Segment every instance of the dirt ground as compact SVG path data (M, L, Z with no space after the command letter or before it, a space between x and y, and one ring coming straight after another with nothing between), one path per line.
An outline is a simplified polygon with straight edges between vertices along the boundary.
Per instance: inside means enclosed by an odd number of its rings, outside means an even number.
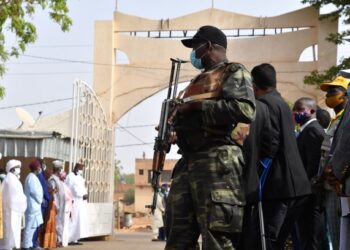
M165 242L151 242L151 231L149 230L145 232L139 232L132 230L121 230L116 232L115 236L111 239L106 241L98 240L100 241L94 240L82 241L83 245L79 246L70 246L64 249L71 250L130 250L163 250L165 246Z

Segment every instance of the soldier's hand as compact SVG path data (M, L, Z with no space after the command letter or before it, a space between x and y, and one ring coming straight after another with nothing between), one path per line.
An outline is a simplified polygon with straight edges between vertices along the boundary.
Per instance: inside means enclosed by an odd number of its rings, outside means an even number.
M177 140L177 136L176 132L173 131L169 133L169 143L174 144L176 144Z

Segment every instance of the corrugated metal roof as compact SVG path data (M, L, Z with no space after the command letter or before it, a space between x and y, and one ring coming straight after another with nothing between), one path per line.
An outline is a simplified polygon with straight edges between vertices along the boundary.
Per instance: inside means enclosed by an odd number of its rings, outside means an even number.
M50 138L54 137L59 138L63 136L59 133L54 131L42 131L22 130L8 130L0 129L0 137L3 138L22 138L35 139Z
M49 132L45 131L34 131L12 130L0 130L0 151L4 156L21 157L38 157L42 158L47 157L65 160L65 161L69 161L70 145L70 138L62 137L61 134L53 131Z

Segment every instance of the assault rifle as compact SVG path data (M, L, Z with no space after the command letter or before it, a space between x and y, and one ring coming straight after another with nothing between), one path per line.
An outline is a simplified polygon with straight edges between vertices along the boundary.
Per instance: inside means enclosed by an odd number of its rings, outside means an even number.
M166 155L170 150L171 144L169 140L170 133L172 130L171 122L169 122L169 117L174 114L176 107L176 102L177 90L180 72L181 68L181 64L187 62L180 59L176 59L170 58L171 62L171 69L167 97L162 103L159 125L158 126L158 134L155 139L153 160L152 169L152 180L151 184L154 191L152 205L146 205L146 208L151 208L152 213L153 215L156 208L159 189L160 175L163 169Z

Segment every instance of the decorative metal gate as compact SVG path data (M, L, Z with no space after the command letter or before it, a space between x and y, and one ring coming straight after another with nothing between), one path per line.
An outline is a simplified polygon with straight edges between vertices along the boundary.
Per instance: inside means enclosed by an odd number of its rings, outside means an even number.
M76 80L73 89L72 129L71 134L71 151L70 153L71 171L77 162L85 165L84 174L89 195L89 203L109 203L113 202L114 160L114 131L108 127L106 116L98 99L94 91L83 81Z

